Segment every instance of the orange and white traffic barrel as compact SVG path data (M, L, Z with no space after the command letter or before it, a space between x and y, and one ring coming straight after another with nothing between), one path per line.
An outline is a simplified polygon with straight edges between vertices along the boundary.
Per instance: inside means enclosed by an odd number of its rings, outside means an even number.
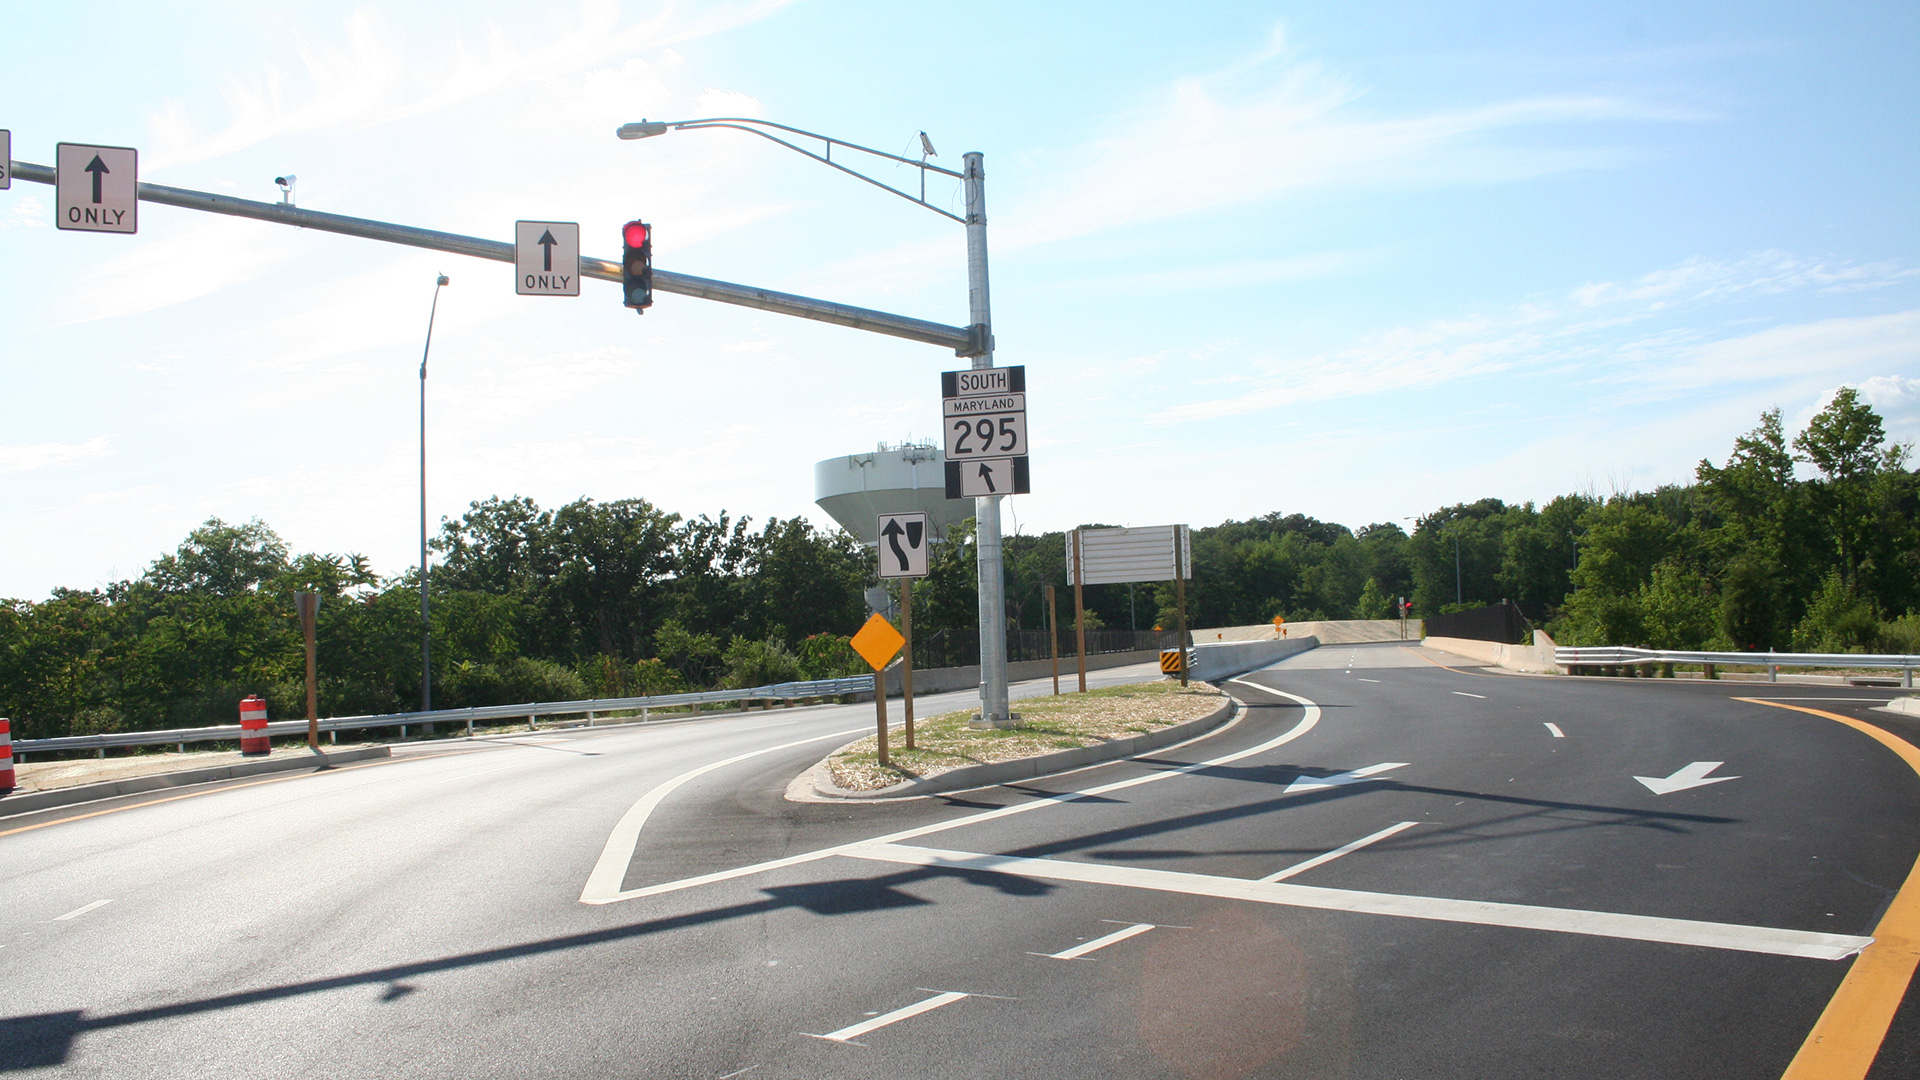
M16 776L11 743L10 720L0 717L0 794L12 790L16 787Z
M266 701L256 695L250 695L239 703L242 731L240 746L243 755L265 755L270 753L271 745L266 730L268 721Z

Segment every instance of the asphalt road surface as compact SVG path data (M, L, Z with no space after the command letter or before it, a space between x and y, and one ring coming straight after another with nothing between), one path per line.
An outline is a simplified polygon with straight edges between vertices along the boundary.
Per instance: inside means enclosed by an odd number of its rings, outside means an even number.
M1753 1077L1812 1076L1920 1077L1920 1008L1872 939L1920 941L1915 890L1900 892L1920 853L1920 774L1867 728L1915 734L1915 726L1869 708L1895 691L1741 683L1512 677L1441 665L1414 647L1328 646L1228 684L1243 706L1228 727L1158 754L1008 787L872 806L788 801L788 782L829 749L871 728L872 705L779 711L693 722L414 748L396 760L0 819L0 1071L22 1075L141 1077L1012 1077L1237 1078ZM921 714L962 705L968 694L922 700Z

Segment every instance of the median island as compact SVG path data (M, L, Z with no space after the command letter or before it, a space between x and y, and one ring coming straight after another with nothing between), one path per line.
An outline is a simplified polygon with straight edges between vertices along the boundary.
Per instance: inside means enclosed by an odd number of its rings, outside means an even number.
M1018 761L1150 736L1172 727L1226 713L1227 696L1208 684L1196 682L1185 688L1169 680L1020 700L1012 705L1020 726L1003 729L974 729L969 726L972 709L915 719L916 748L906 750L902 731L896 726L890 737L890 766L878 763L874 735L840 748L817 767L815 776L824 795L838 788L840 793L857 795L928 781L956 770ZM1088 762L1063 762L1058 768L1077 767ZM998 782L982 776L981 783Z

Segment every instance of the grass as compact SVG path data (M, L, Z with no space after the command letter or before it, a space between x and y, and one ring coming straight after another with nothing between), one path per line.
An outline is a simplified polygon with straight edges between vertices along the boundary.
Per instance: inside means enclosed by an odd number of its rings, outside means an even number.
M827 765L835 786L866 792L972 765L1014 760L1141 735L1208 715L1223 703L1226 695L1202 682L1183 689L1177 682L1166 680L1022 700L1013 704L1020 726L1007 729L971 729L971 709L916 720L916 749L904 749L904 732L896 727L890 734L890 765L880 766L874 735L853 743L830 757ZM890 705L890 716L898 720L898 705Z

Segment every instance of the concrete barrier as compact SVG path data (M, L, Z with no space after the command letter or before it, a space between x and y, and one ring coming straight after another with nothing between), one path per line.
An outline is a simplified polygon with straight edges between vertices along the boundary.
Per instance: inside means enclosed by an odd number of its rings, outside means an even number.
M1535 630L1533 645L1512 645L1496 642L1434 636L1421 639L1423 646L1481 662L1486 665L1520 672L1542 674L1556 674L1561 671L1555 662L1555 643L1543 631Z
M1306 636L1259 641L1199 643L1193 647L1194 658L1190 678L1201 681L1212 682L1254 670L1317 647L1319 643L1318 637Z
M391 746L375 746L345 751L291 754L277 758L151 774L60 788L16 792L0 800L0 817L22 814L37 810L165 789L269 773L309 769L319 770L350 762L391 757Z

